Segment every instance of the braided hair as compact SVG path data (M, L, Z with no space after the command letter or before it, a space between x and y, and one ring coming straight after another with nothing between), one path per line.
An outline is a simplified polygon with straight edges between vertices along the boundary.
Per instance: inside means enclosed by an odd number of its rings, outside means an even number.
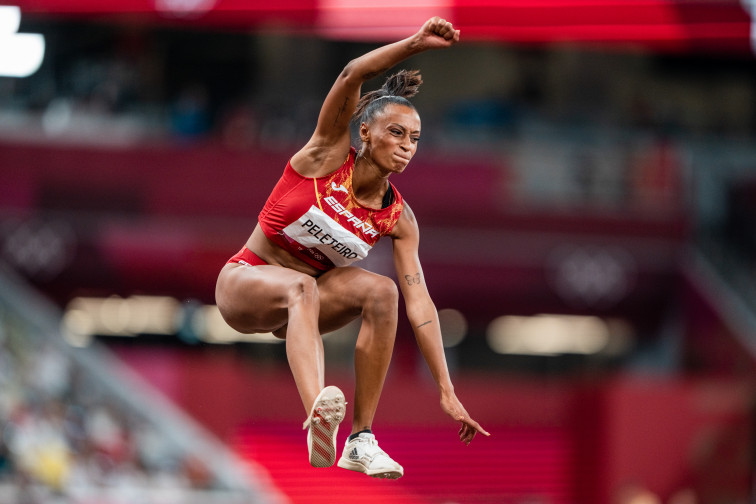
M416 95L422 82L422 78L418 70L401 70L388 78L381 88L364 94L359 100L352 118L355 122L370 124L377 115L384 110L388 104L399 104L416 109L408 99Z

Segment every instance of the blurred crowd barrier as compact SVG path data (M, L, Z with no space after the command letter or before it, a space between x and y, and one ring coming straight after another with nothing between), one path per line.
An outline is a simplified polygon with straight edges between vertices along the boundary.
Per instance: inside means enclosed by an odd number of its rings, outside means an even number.
M0 502L7 504L171 504L238 504L252 502L276 502L265 491L255 487L252 473L243 468L200 428L151 392L134 377L125 373L117 362L101 349L74 350L64 343L56 327L58 322L50 308L29 293L4 270L0 282Z

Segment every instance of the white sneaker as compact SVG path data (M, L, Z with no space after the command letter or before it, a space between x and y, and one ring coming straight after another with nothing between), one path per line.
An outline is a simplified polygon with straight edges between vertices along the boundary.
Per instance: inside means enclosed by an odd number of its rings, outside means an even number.
M329 467L334 464L336 456L336 437L340 422L344 419L346 407L344 395L338 387L328 386L323 389L317 397L308 418L304 423L303 428L308 430L307 437L308 452L310 464L314 467Z
M390 458L378 445L374 435L370 433L360 433L359 436L346 443L341 457L338 463L338 467L367 474L372 477L392 479L397 479L403 475L403 467Z

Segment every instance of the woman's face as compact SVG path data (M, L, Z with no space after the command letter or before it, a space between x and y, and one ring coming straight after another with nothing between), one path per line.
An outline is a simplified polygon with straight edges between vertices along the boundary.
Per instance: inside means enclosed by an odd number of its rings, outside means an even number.
M363 123L360 128L360 134L366 151L376 166L387 173L401 173L407 165L416 152L420 136L421 121L417 111L410 107L399 104L388 104L381 113L377 114L370 125Z

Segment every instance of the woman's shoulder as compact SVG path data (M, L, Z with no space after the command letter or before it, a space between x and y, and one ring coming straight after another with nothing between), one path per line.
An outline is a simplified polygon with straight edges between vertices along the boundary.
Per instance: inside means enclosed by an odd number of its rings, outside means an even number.
M294 171L305 177L316 178L328 175L338 170L351 160L353 164L356 153L355 148L349 143L336 146L332 145L326 146L319 145L315 142L311 141L291 157L289 163Z
M418 225L415 215L405 200L401 201L401 211L389 235L392 239L405 238L414 238L416 239L419 232Z

